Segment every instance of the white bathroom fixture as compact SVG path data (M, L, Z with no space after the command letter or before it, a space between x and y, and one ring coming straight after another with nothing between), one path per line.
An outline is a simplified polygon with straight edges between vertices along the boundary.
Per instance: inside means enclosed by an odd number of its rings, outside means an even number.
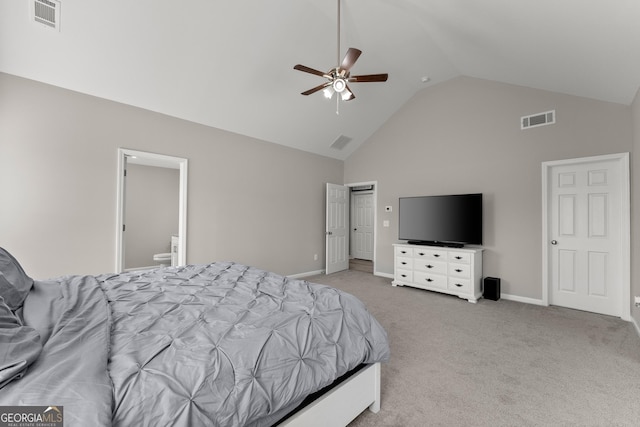
M159 253L153 255L153 261L161 267L166 267L171 265L172 259L172 254L170 253Z

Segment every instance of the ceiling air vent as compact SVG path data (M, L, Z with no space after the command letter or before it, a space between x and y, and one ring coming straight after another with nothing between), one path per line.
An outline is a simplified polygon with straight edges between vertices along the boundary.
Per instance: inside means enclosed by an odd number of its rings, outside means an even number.
M521 129L526 129L541 126L553 124L555 123L555 110L545 112L536 114L522 117L521 120Z
M350 142L351 142L352 138L342 135L340 135L331 145L330 147L336 149L341 150Z
M31 8L31 19L35 22L52 29L60 30L60 2L56 0L30 0Z

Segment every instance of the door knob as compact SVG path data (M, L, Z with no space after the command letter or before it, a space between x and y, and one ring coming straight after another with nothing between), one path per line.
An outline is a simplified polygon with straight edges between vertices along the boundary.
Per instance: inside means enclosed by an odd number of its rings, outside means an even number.
M553 245L557 245L558 241L557 243L557 240L551 240L551 244Z

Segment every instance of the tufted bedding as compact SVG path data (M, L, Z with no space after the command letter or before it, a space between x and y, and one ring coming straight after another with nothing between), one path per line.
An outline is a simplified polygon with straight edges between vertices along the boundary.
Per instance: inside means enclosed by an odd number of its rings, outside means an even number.
M169 425L192 426L220 426L271 425L297 406L306 396L323 388L360 364L387 361L389 354L386 333L358 299L334 288L288 278L236 263L225 262L101 276L69 276L51 281L33 281L21 306L15 303L2 315L3 298L0 298L0 319L4 319L0 339L0 405L63 405L66 426L83 425L146 426Z

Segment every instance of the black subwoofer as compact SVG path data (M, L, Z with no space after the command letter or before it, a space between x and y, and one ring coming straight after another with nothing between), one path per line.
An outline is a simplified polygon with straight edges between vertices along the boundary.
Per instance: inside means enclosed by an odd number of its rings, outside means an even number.
M500 299L500 278L486 277L484 280L483 288L484 286L483 297L487 299L496 301Z

